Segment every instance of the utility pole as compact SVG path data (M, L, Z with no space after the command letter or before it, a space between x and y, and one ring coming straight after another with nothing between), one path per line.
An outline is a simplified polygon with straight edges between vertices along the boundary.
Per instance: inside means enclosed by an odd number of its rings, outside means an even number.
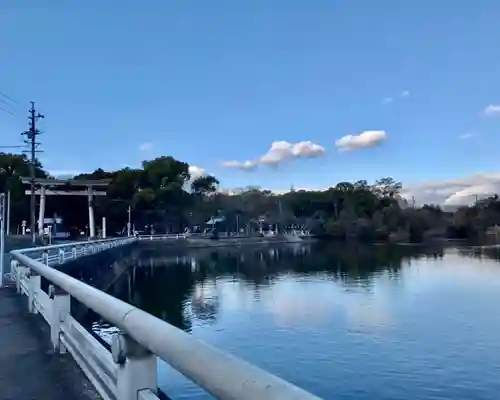
M36 216L35 189L35 175L36 149L39 144L36 139L40 132L36 127L36 122L40 119L45 117L35 111L35 104L32 100L28 118L29 120L29 130L23 133L26 137L25 143L29 146L29 152L31 153L30 172L31 183L30 222L30 229L31 229L33 244L36 240L35 225Z

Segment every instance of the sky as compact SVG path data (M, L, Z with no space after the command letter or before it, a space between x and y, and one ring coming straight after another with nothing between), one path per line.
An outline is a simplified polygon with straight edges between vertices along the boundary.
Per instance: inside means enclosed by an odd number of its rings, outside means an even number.
M220 0L120 1L0 0L0 146L21 144L20 132L26 129L29 103L32 99L45 118L39 122L43 152L40 157L46 169L56 175L137 166L144 160L167 154L190 164L193 174L213 173L226 189L252 185L279 191L294 188L322 189L342 181L369 180L390 176L403 183L406 195L416 197L417 202L457 203L500 189L500 172L497 154L500 143L500 54L498 50L500 2L493 0L464 1L330 0Z

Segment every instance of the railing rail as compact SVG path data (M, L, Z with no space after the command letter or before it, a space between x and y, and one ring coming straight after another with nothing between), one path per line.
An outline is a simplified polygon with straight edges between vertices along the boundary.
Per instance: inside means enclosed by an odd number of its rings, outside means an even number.
M180 234L164 234L144 235L139 235L136 237L140 240L152 240L150 241L159 240L173 240L186 239L186 235L182 233L178 233Z
M113 238L92 240L88 240L73 242L68 242L60 244L51 245L45 246L36 246L34 247L21 249L16 251L26 254L34 251L38 251L42 250L45 251L49 251L57 249L68 249L73 247L95 245L99 245L107 243L116 243L127 242L127 243L135 241L134 237L117 237Z
M30 312L41 314L50 326L52 343L55 350L70 353L105 400L148 400L157 399L157 357L163 360L218 399L227 400L233 399L250 400L270 399L302 400L318 398L286 381L200 341L183 331L133 306L50 267L50 257L34 259L31 255L39 256L40 248L13 251L11 253L18 292L28 295ZM70 315L70 300L71 296L121 330L113 336L111 354ZM100 241L94 245L101 249L111 246L129 243L138 239L128 238L108 242ZM40 289L41 275L51 283L48 295ZM67 252L63 245L45 247L49 250L41 254L47 254L54 250ZM54 264L61 259L53 259Z

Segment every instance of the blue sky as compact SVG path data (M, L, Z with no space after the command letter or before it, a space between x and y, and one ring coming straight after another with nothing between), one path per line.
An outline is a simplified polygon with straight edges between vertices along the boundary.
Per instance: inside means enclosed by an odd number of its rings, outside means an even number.
M0 103L15 115L0 110L0 145L19 144L19 134L25 127L29 101L33 99L46 118L41 123L45 167L53 171L80 171L137 166L141 160L161 155L171 155L218 176L224 187L254 185L285 190L288 186L320 188L345 180L372 179L390 175L410 186L416 182L439 181L496 173L500 139L500 69L500 55L498 51L500 3L496 1L340 1L328 0L180 1L103 1L3 0L0 15L0 90L23 105ZM340 151L335 142L347 135L358 135L366 131L383 131L377 146ZM276 167L260 162L275 140L289 143ZM248 160L259 165L249 170L225 166L223 162ZM295 144L306 141L325 149L303 155Z

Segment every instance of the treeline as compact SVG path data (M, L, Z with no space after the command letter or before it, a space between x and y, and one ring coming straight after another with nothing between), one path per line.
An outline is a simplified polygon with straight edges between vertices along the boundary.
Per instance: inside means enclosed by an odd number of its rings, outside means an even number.
M106 171L99 169L91 173L78 175L73 179L106 179L110 181L106 196L96 197L94 206L97 222L103 216L107 216L108 232L122 231L126 225L129 205L132 210L132 219L137 229L154 226L156 232L178 232L189 226L202 224L213 215L225 216L224 230L232 231L244 227L259 227L259 220L265 220L265 224L276 224L282 228L290 225L303 226L314 234L343 240L419 242L431 237L475 238L496 232L494 227L500 223L500 201L497 196L477 202L474 206L460 208L454 213L445 212L439 206L427 205L418 208L410 207L400 195L402 184L391 178L383 178L371 185L366 181L342 182L325 191L290 191L281 195L257 188L246 188L234 193L225 193L218 190L219 181L213 176L204 176L193 180L190 176L188 164L167 156L143 162L140 169L127 168L115 171ZM18 177L29 176L29 163L24 155L0 153L0 192L10 190L12 198L11 223L13 231L23 220L29 220L29 197L24 194L25 190ZM52 196L47 201L47 216L57 212L69 227L85 229L88 219L87 198L75 196ZM52 178L38 162L35 169L37 177Z

